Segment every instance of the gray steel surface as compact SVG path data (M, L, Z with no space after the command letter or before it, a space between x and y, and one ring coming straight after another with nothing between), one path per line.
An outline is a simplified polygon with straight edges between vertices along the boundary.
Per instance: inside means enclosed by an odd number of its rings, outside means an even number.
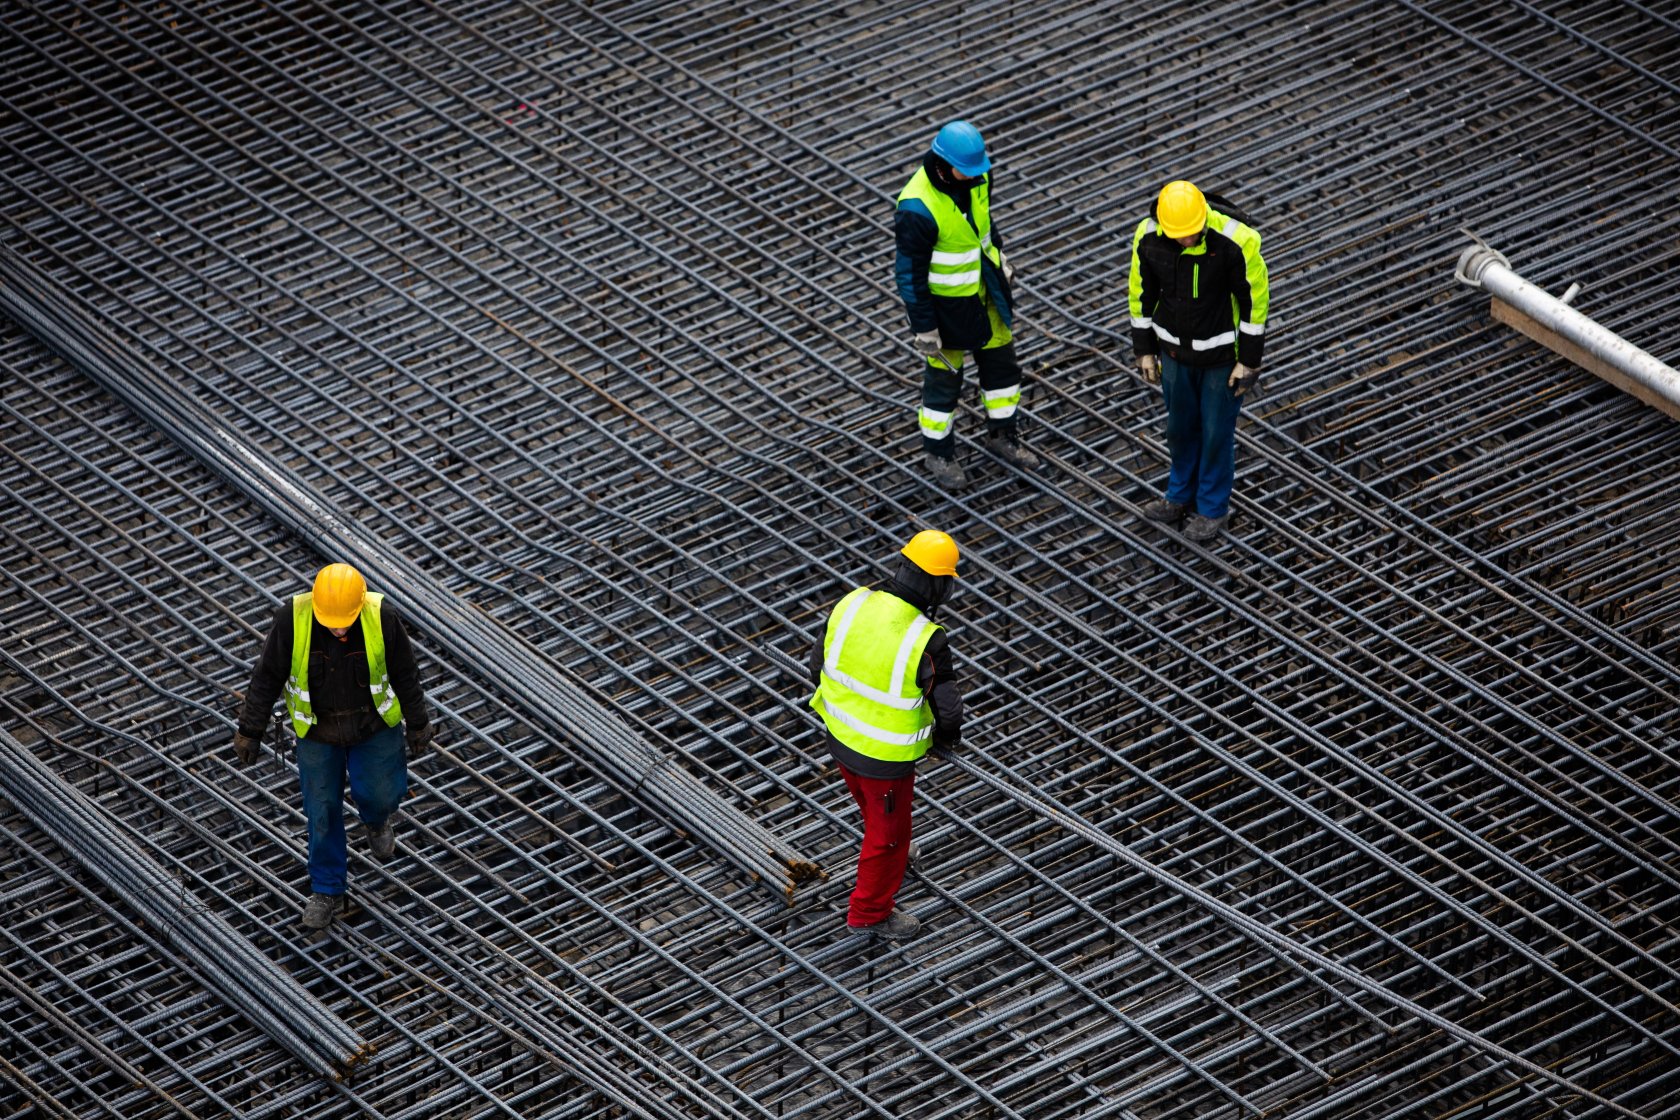
M448 589L545 652L646 741L831 875L788 907L672 820L628 799L443 633L416 636L450 756L418 763L394 863L375 866L352 845L353 912L322 940L301 936L302 822L286 757L233 767L230 718L270 611L321 563L321 554L10 322L0 331L0 726L96 802L376 1051L347 1083L324 1080L267 1036L12 806L0 806L0 1093L9 1114L104 1116L1518 1117L1680 1116L1680 821L1676 815L1676 441L1669 421L1496 324L1449 273L1467 225L1551 291L1581 280L1577 308L1671 364L1676 360L1680 24L1652 3L858 4L649 3L133 6L12 2L0 24L0 238L220 420ZM967 764L923 769L916 799L923 867L904 892L928 931L910 944L863 956L838 941L858 822L804 706L808 644L831 603L928 524L959 538L965 575L947 619L974 710ZM1232 533L1201 550L1138 519L1165 472L1159 398L1129 371L1125 243L1162 181L1183 175L1240 200L1262 229L1275 292L1262 396L1244 411ZM959 418L959 448L980 484L951 500L917 478L916 371L891 279L890 202L939 122L971 118L994 150L997 224L1023 287L1026 439L1049 463L1030 478L984 456L972 407Z

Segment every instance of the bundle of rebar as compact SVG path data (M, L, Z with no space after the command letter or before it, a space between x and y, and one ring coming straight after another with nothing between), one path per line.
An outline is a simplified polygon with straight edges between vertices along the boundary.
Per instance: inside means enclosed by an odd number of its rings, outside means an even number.
M183 883L166 873L127 831L73 786L60 779L10 733L0 729L0 786L7 798L67 854L116 895L179 953L211 992L234 1006L263 1032L313 1070L330 1077L342 1077L371 1052L367 1042L218 915L203 905Z

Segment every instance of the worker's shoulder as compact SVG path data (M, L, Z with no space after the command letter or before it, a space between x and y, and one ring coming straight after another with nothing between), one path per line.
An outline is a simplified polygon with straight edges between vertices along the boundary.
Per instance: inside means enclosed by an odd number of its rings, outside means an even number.
M1217 210L1210 209L1208 217L1208 229L1226 238L1245 251L1251 251L1258 248L1262 239L1259 231L1251 225L1235 216L1225 214Z
M900 197L897 202L895 210L895 215L898 220L910 219L915 220L920 219L931 225L937 224L929 206L923 199L916 197Z

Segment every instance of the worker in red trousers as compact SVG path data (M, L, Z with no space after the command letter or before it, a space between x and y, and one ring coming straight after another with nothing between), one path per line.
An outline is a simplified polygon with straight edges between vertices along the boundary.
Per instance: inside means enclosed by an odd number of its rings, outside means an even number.
M810 702L825 722L829 749L864 817L864 836L847 920L850 933L900 939L916 934L920 920L894 905L911 853L913 788L916 763L932 749L937 758L960 744L963 703L944 629L932 621L956 577L959 550L949 534L923 530L904 547L885 588L857 587L837 603L811 659L812 678L818 687Z

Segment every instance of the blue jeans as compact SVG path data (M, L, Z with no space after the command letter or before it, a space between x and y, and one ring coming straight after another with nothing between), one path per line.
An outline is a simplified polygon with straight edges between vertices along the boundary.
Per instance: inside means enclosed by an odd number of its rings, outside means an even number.
M1187 506L1210 520L1227 516L1234 475L1234 434L1239 402L1228 385L1233 365L1200 368L1190 367L1162 354L1160 360L1167 415L1166 434L1171 464L1165 500Z
M347 853L343 806L346 778L362 822L372 829L382 826L401 801L407 790L406 749L401 726L385 729L353 747L334 747L306 737L298 741L296 750L303 805L308 825L308 862L312 892L336 896L345 893L347 882Z

